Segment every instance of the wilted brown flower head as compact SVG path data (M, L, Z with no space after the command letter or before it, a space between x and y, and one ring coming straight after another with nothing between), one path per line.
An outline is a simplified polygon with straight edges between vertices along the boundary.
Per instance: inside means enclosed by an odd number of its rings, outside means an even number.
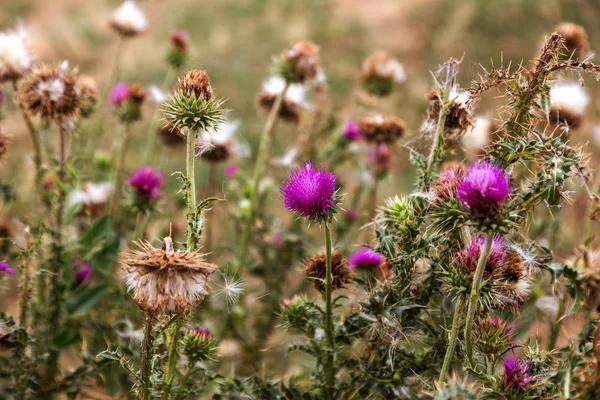
M13 136L6 133L0 128L0 160L2 160L8 151L8 147L9 143L13 138Z
M127 97L129 101L138 106L142 104L146 98L148 92L144 88L142 84L138 83L134 83L128 87Z
M319 48L313 43L309 41L302 41L297 43L286 53L286 57L293 66L294 74L297 82L302 83L316 79L320 72L321 68L321 64L319 54Z
M449 99L453 101L446 114L444 129L444 137L446 145L451 145L459 141L468 129L472 127L474 119L471 108L469 96L467 92L460 92L455 88L450 94ZM436 126L439 119L442 106L440 94L437 89L429 94L427 98L430 102L428 110L427 124L430 126Z
M180 315L189 313L193 307L202 301L208 292L209 278L218 269L216 265L204 262L202 254L194 252L174 250L171 237L165 237L163 243L163 248L155 248L148 242L142 241L138 243L138 248L122 255L121 262L122 274L128 288L133 291L133 298L144 311L149 314L171 313Z
M325 253L320 253L305 261L304 264L304 273L308 279L312 281L318 291L325 292L326 266L326 257ZM335 250L332 255L332 289L335 290L345 287L345 285L352 281L352 273L348 266L347 260L345 259L340 251Z
M402 82L406 80L406 76L402 64L389 53L385 51L381 51L373 54L364 61L360 76L363 86L367 92L373 95L383 97L390 95L393 91L394 85Z
M42 66L35 69L32 72L23 83L20 90L20 97L27 112L33 115L38 115L45 119L52 119L57 121L66 118L71 118L76 116L82 103L82 99L76 88L77 77L76 72L69 71L67 66L64 62L61 66L57 67Z
M460 167L454 167L446 170L439 175L431 189L434 196L433 202L437 203L445 201L451 198L456 198L458 187L464 174L464 170L461 165Z
M213 90L210 84L209 78L205 71L196 69L192 69L186 73L183 79L178 79L178 87L183 93L189 96L194 96L197 98L203 98L208 102L213 96Z
M161 141L166 147L170 147L174 148L183 146L186 142L185 136L177 128L167 125L158 129L157 132Z
M589 309L595 310L600 312L600 251L591 251L584 249L579 249L576 253L575 257L568 262L572 267L583 274L584 302L585 307Z
M566 22L558 25L554 30L561 35L564 41L566 57L571 57L572 54L576 58L585 58L590 50L587 33L583 27L573 23Z
M208 148L201 142L197 140L196 147L196 153L199 154L202 159L211 162L216 163L225 161L229 159L231 155L231 151L229 143L219 143L211 144Z
M90 98L94 98L94 99L98 97L98 91L97 86L95 80L91 77L87 75L80 75L76 81L75 87L77 94L83 97Z
M297 124L301 121L302 109L299 104L296 103L287 99L283 99L278 115L281 120L288 123ZM271 110L276 101L277 95L275 94L264 92L260 92L257 97L257 105L268 113Z
M382 143L392 145L405 134L406 128L404 121L394 117L383 117L380 115L371 115L369 116L361 116L358 120L359 129L364 133L365 140L370 143Z
M56 187L56 178L53 172L49 171L46 171L42 176L40 184L42 188L46 191L51 191L55 189Z
M0 220L0 238L13 238L15 234L15 228L14 223L10 220Z

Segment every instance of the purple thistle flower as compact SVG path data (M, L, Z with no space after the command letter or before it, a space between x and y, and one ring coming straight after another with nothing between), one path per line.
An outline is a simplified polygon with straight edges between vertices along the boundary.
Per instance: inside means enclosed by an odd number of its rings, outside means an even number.
M357 210L353 208L346 209L345 216L347 220L352 222L356 220L358 217L358 212Z
M491 210L502 205L511 192L510 175L500 168L496 166L490 161L483 161L479 160L468 168L458 188L457 195L463 206L467 207L478 213L487 213Z
M0 261L0 271L10 275L14 274L17 271L9 265L5 260L1 260L3 261Z
M200 327L198 327L194 329L194 332L197 336L202 337L207 339L211 337L212 333L211 332L208 328Z
M509 389L522 389L527 387L531 383L535 381L535 377L531 376L531 361L524 361L511 356L503 358L504 375L505 373L504 382L504 386Z
M128 91L129 89L127 83L119 82L111 91L109 97L109 104L115 107L119 107L123 105L127 101L128 95Z
M309 162L290 172L289 180L282 183L280 187L281 199L287 209L298 214L303 217L313 221L322 221L332 214L338 202L336 195L336 179L335 175L322 168L315 168L313 162Z
M76 283L80 284L88 278L92 271L91 265L88 261L80 260L76 260L72 262L71 267L77 270L76 271L74 276Z
M382 265L385 261L385 257L379 253L365 247L363 247L350 256L348 260L349 267L350 269L363 268L377 268Z
M156 198L161 195L160 190L163 184L163 177L162 173L150 166L141 166L129 177L129 184L133 186L136 190L138 195L145 198Z
M174 47L183 51L187 50L190 40L190 36L187 30L176 30L171 33L170 38L171 43Z
M359 125L354 121L348 119L345 129L342 131L341 136L351 142L354 142L362 140L365 134L359 129Z
M469 246L456 254L455 262L471 273L475 272L480 255L485 242L485 234L478 237L472 237ZM501 266L508 259L508 254L505 248L505 239L499 235L495 235L493 239L492 244L486 265L485 271L491 272Z
M224 173L226 177L233 177L237 175L238 169L237 164L233 163L229 163L225 168Z

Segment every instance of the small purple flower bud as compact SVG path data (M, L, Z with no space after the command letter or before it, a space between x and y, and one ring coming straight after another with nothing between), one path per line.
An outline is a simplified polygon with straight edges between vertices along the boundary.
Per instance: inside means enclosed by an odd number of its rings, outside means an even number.
M511 193L510 175L489 161L483 161L479 160L468 168L457 190L457 195L462 204L477 213L482 213L486 214L496 208L501 206Z
M194 332L197 336L202 337L207 339L211 337L212 333L211 332L208 328L200 327L198 327L194 329Z
M504 375L505 373L504 382L504 386L508 389L513 389L513 390L526 388L529 384L535 381L535 377L531 376L530 368L531 366L531 362L518 359L514 357L506 357L503 359Z
M282 182L280 187L281 199L288 210L296 213L303 217L313 221L322 221L328 218L332 213L338 203L336 196L336 179L335 175L322 168L315 168L313 162L309 162L290 172L289 179L287 182Z
M109 97L109 104L115 107L119 107L123 105L127 101L129 89L127 83L119 82L111 91Z
M14 274L17 271L9 265L5 260L1 260L3 261L0 261L0 272L3 272L10 275Z
M184 30L176 30L171 33L170 40L172 46L177 49L183 51L187 51L189 46L190 38L188 31Z
M92 271L91 265L88 261L80 260L76 260L71 263L72 268L77 269L74 276L76 283L80 284L88 278Z
M163 175L157 170L150 166L141 166L129 177L129 184L133 186L136 190L138 195L147 199L159 197L161 195L160 190L163 184Z
M383 177L389 172L393 165L394 160L393 158L393 154L390 149L387 145L382 143L373 145L368 148L368 156L369 160L372 165L376 175L379 177Z
M233 163L229 163L225 168L224 173L226 177L233 177L237 175L238 169L237 164Z
M345 129L341 132L341 136L351 142L356 142L362 140L365 134L359 129L359 125L354 121L350 120L347 121Z
M356 220L358 217L358 212L357 210L353 208L346 209L345 216L347 220L352 222Z
M382 265L385 261L385 257L379 253L365 247L363 247L350 256L348 260L349 268L351 269L364 268L368 268L372 269L377 268Z

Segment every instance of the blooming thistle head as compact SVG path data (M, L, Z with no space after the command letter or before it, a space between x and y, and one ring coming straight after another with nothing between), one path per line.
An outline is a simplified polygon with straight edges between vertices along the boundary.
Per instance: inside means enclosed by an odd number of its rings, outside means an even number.
M363 139L364 133L360 129L358 123L352 120L348 120L341 134L342 138L349 142L357 142Z
M339 197L336 188L336 179L335 175L322 168L316 168L312 162L309 162L290 172L289 179L287 182L282 182L280 189L280 197L287 209L306 219L310 222L325 222L331 219L339 206Z
M22 27L15 30L9 30L0 32L0 84L11 81L15 82L28 73L31 68L33 62L33 58L27 45L26 32Z
M562 59L571 59L569 58L581 59L586 58L590 49L587 32L585 30L582 26L568 22L557 25L554 30L560 34L563 40L564 50L558 55Z
M45 66L34 68L30 75L25 80L21 86L19 95L27 112L32 115L38 115L44 119L50 119L56 121L73 118L77 115L82 103L82 97L78 91L76 86L77 78L77 72L69 70L67 63L63 63L57 67Z
M208 291L209 278L219 268L215 265L205 262L202 255L195 252L174 250L171 237L165 237L162 248L155 248L148 242L142 241L137 243L139 248L122 254L120 262L122 275L129 290L133 290L133 298L146 313L153 315L164 313L169 313L182 315L190 312L194 306L201 302Z
M365 141L372 143L392 145L406 133L406 124L400 119L393 117L386 117L377 114L361 116L358 120L358 129L363 132Z
M368 269L375 269L380 267L386 261L385 257L381 254L369 248L363 247L358 250L350 256L348 261L349 267L351 270L363 268Z
M5 274L12 275L17 271L9 265L5 260L1 260L0 263L0 274Z
M480 160L469 166L457 190L457 196L465 208L468 208L473 218L478 219L497 213L498 208L502 206L509 196L511 191L510 175L501 168L496 166L490 161L484 161Z
M384 51L373 53L363 64L361 74L361 79L364 89L370 94L380 97L385 97L391 94L395 85L406 81L406 76L403 65L390 54Z
M114 107L119 107L123 105L127 101L128 97L128 86L125 82L120 82L113 87L110 92L109 97L109 104Z
M193 329L185 329L180 342L181 353L186 356L191 363L204 362L208 361L213 362L216 360L216 355L218 347L218 343L216 339L209 329L202 327L198 327Z
M230 163L225 167L224 172L225 176L229 178L235 177L237 175L238 171L238 167L236 163Z
M90 262L82 260L76 260L72 262L71 266L75 271L74 278L78 285L84 282L88 278L92 271L92 267Z
M510 356L503 358L504 379L502 384L504 389L512 391L517 391L525 389L533 383L535 382L536 378L531 373L531 363L532 362Z
M566 125L568 128L576 129L581 126L584 120L585 110L590 102L590 97L583 87L578 82L561 82L553 85L550 89L550 106L549 115L550 119L553 123Z
M317 79L322 72L318 46L309 41L301 41L275 59L275 69L278 75L282 77L289 84L299 83L300 84Z
M301 120L304 108L310 108L310 104L306 101L306 89L304 85L296 84L290 84L286 92L279 110L278 117L282 122L293 124L298 124ZM256 101L258 107L266 112L270 112L275 103L278 96L283 91L286 84L284 79L279 76L272 76L264 81L262 86L262 90L257 96Z
M505 353L511 345L514 332L512 326L507 322L496 316L492 317L480 318L475 321L473 329L475 347L483 354L494 356L498 356Z
M176 30L171 33L170 38L170 44L171 46L167 54L166 59L167 63L173 67L173 68L178 69L182 67L186 64L189 54L190 36L188 32L184 30Z
M148 22L143 12L135 0L126 0L122 5L115 9L109 21L109 25L120 35L127 38L136 36L146 31L148 27Z
M312 281L315 287L319 292L324 293L325 291L326 269L326 257L325 253L320 253L305 261L304 264L304 273L310 281ZM332 289L337 290L342 288L352 281L352 271L349 269L347 260L345 259L340 251L335 250L332 255Z
M145 199L153 199L159 197L161 194L160 190L163 184L164 179L162 173L151 166L141 166L129 178L129 184L134 187L138 196Z
M208 130L212 131L216 130L216 125L224 121L223 115L225 110L222 109L223 101L214 98L213 91L209 78L205 71L194 69L187 72L183 79L179 79L177 87L174 93L169 96L163 104L163 110L167 123L172 127L182 132L186 129L196 132Z

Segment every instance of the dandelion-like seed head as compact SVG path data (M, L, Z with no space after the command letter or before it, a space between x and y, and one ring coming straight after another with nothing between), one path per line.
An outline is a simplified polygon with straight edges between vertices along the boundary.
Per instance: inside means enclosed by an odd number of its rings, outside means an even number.
M348 260L349 268L354 270L359 268L374 269L380 267L386 261L385 257L381 254L369 248L363 247L351 255Z
M510 175L501 168L496 166L490 161L483 161L479 160L468 168L457 190L457 196L463 205L469 209L474 218L484 217L494 213L506 200L511 192Z
M364 133L364 137L367 142L372 143L392 145L406 133L406 123L400 119L393 117L384 117L378 114L361 116L358 120L358 128Z
M135 0L127 0L114 11L109 21L109 25L119 34L124 37L134 37L146 31L148 27L148 22L143 12Z
M135 188L137 195L143 198L150 199L159 197L161 194L160 190L164 181L163 174L151 166L140 166L129 178L129 184Z
M228 308L230 308L237 304L244 289L245 284L242 278L236 279L232 279L225 274L221 273L223 280L223 284L218 286L215 292L218 296L223 296L225 299Z
M27 112L33 115L38 115L44 119L51 119L57 121L64 119L69 119L76 116L82 104L82 97L76 85L77 79L77 73L69 70L68 65L64 63L58 67L53 67L45 66L34 68L32 72L22 84L19 95Z
M33 62L33 58L27 45L27 36L26 32L22 27L15 30L9 30L0 32L0 84L12 81L16 81L25 75L31 68Z
M325 291L326 267L326 257L325 252L314 256L304 262L304 273L310 281L312 281L315 287L319 292L324 293ZM352 271L349 269L347 260L345 259L340 251L335 250L332 255L332 289L337 290L342 288L352 281Z
M164 313L169 313L182 315L188 313L203 300L209 289L209 278L219 268L215 265L205 262L202 255L195 252L174 250L171 238L165 237L162 248L155 248L149 242L141 241L137 243L138 248L122 255L120 261L122 275L129 290L132 290L134 299L145 312L152 315Z
M319 222L327 221L335 213L339 203L339 199L336 189L336 179L335 175L322 168L316 168L312 162L309 162L290 172L289 179L287 182L282 182L280 189L280 197L287 209L310 221Z

